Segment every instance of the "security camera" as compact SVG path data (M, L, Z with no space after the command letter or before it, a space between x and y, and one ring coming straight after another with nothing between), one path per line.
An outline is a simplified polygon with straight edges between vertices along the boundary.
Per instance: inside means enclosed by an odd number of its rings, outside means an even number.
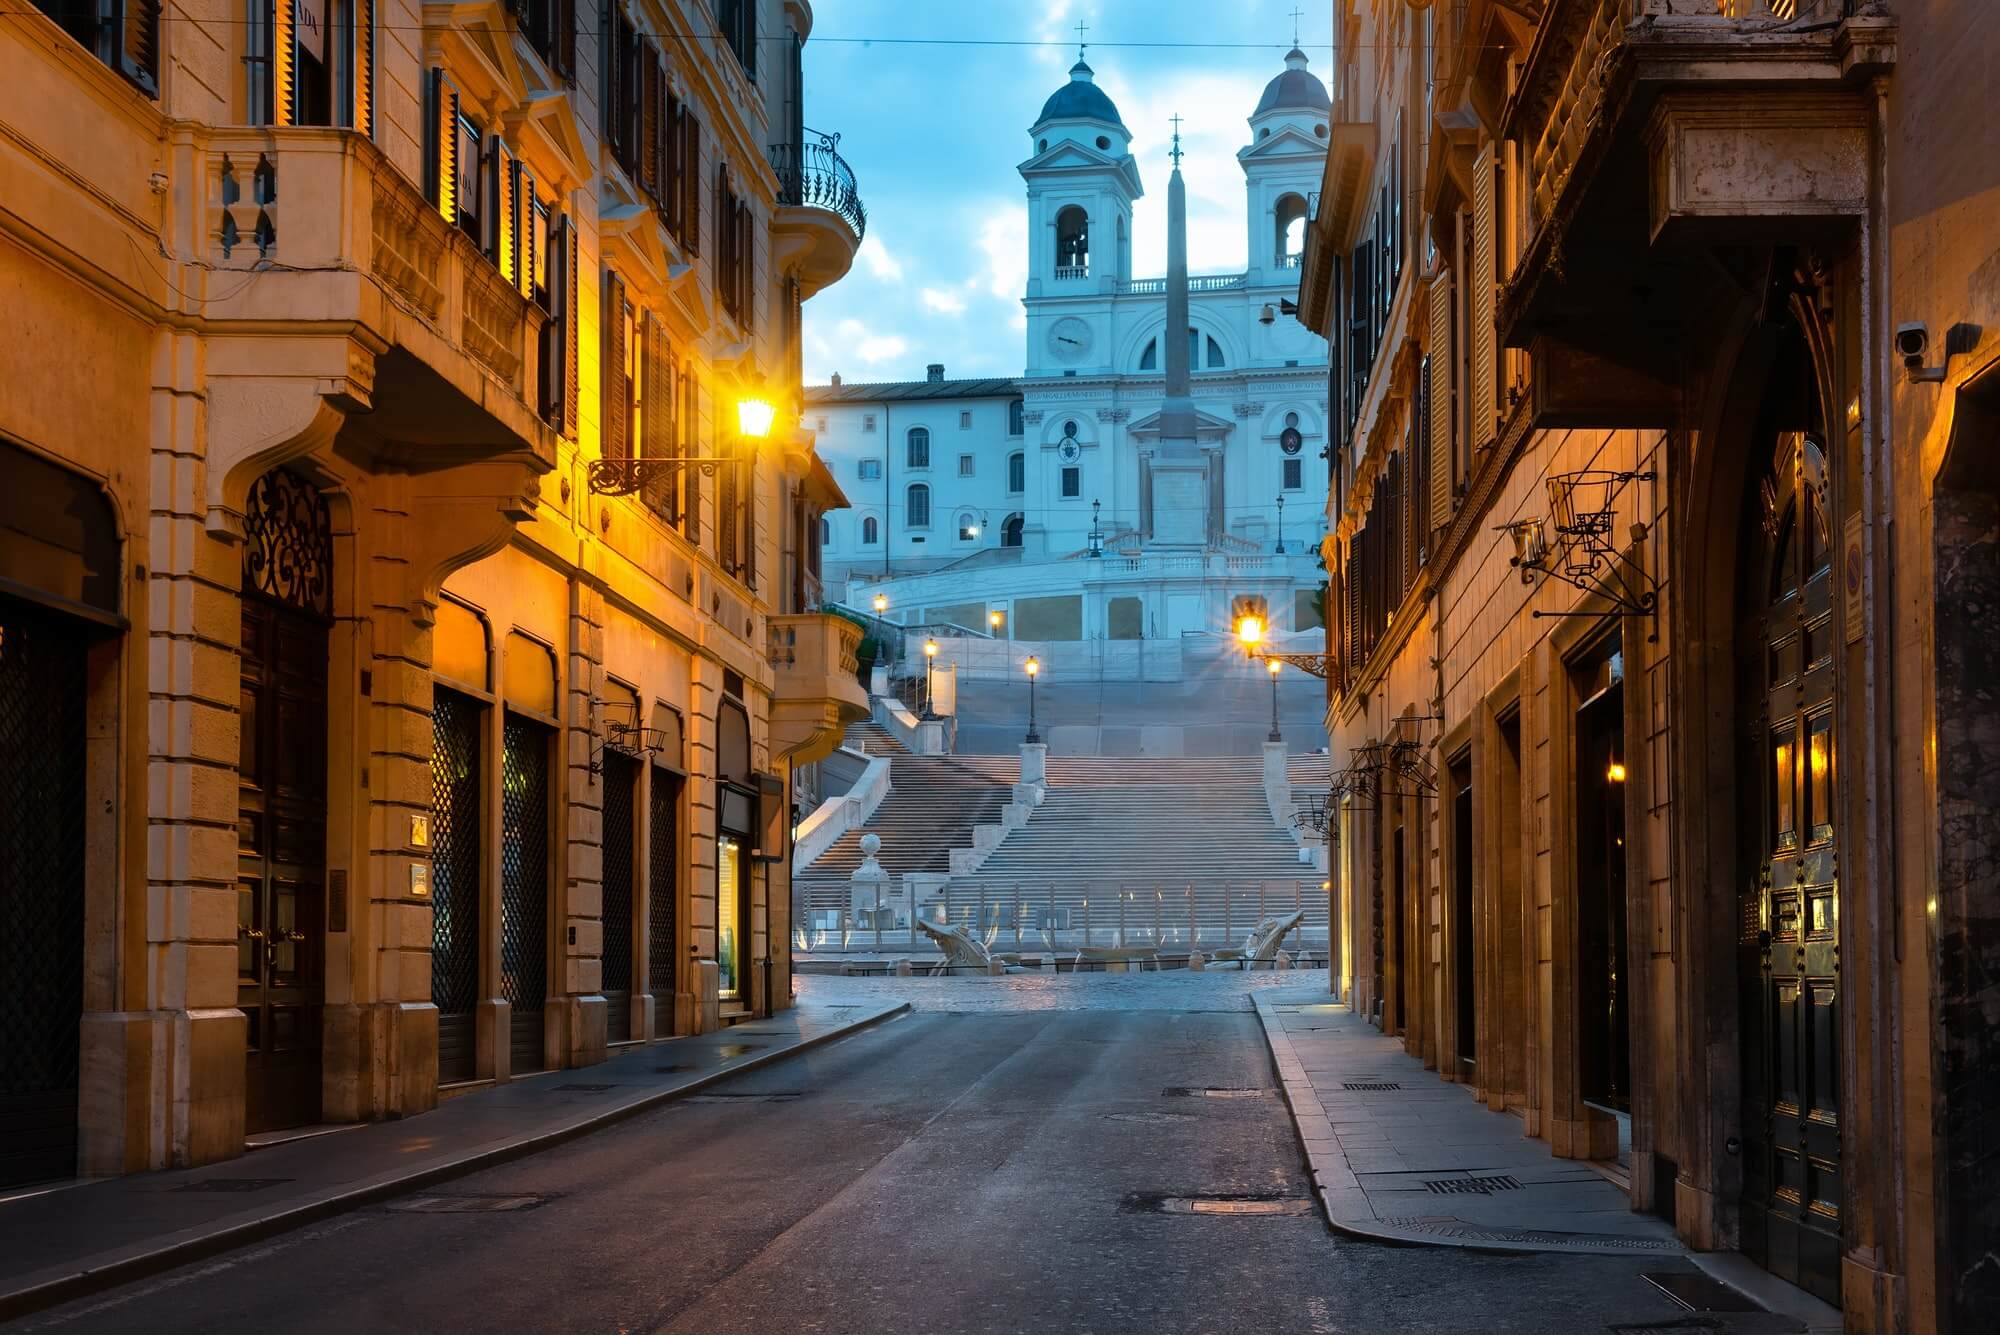
M1894 342L1896 350L1902 357L1906 366L1912 370L1921 369L1928 346L1928 328L1922 321L1900 324L1895 331Z

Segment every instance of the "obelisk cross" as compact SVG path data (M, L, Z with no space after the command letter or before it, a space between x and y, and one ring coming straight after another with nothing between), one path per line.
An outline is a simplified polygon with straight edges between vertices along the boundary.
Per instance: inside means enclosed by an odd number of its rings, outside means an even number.
M1294 40L1293 45L1296 49L1299 43L1300 33L1300 21L1303 11L1297 7L1290 13L1294 20Z
M1183 154L1180 144L1180 134L1179 127L1183 119L1176 113L1170 119L1174 129L1170 154L1177 169L1179 165Z

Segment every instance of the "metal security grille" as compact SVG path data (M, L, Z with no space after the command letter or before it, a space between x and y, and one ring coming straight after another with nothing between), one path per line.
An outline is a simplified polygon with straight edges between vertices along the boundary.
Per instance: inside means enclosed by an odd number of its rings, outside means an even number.
M635 841L634 814L638 761L615 750L606 750L603 758L602 937L601 984L608 1003L607 1036L613 1042L630 1038L630 1000L633 970L633 924Z
M677 802L680 780L664 769L655 767L652 777L650 800L650 832L648 900L649 946L648 957L649 987L656 1004L656 1013L672 1015L672 1000L676 990L677 943L675 934L677 895Z
M439 1012L440 1081L472 1079L475 1065L475 1005L479 995L480 809L480 720L483 707L466 695L440 687L434 690L432 780L433 1001Z
M290 470L278 467L262 475L250 487L244 519L243 586L294 608L324 617L330 615L332 555L330 511L324 494Z
M542 1031L542 1010L547 992L549 813L549 730L539 724L510 715L504 725L502 820L501 990L512 1009L513 1070L541 1070L546 1062Z
M0 598L0 1187L75 1173L84 918L84 639L64 619Z

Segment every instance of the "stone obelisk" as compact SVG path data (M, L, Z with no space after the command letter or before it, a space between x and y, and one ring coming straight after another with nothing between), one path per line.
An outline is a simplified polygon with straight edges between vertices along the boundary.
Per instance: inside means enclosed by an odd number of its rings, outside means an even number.
M1177 129L1172 152L1174 167L1168 186L1168 262L1166 282L1166 324L1161 338L1165 354L1164 391L1158 418L1159 436L1150 471L1153 542L1156 546L1201 547L1207 543L1208 489L1207 462L1197 443L1197 418L1190 389L1189 304L1185 189L1179 166L1181 154Z

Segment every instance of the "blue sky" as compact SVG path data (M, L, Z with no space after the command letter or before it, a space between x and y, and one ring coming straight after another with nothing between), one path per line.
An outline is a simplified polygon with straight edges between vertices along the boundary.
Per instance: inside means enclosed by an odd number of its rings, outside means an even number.
M951 377L1017 375L1022 371L1026 256L1025 196L1016 165L1030 156L1029 125L1076 58L1077 22L1089 25L1089 62L1129 128L1145 191L1134 218L1134 267L1141 277L1164 272L1169 115L1181 113L1189 204L1191 272L1239 271L1246 260L1243 183L1234 153L1249 141L1247 120L1265 83L1280 71L1299 8L1301 40L1316 75L1328 76L1330 7L1297 0L1004 0L910 5L907 0L819 0L805 55L807 125L841 134L840 151L853 167L869 218L866 238L851 274L805 304L805 379L822 384L836 370L849 382L922 378L926 363L944 362ZM845 40L883 37L1054 43L1042 46L913 44ZM1118 43L1214 43L1168 48Z

